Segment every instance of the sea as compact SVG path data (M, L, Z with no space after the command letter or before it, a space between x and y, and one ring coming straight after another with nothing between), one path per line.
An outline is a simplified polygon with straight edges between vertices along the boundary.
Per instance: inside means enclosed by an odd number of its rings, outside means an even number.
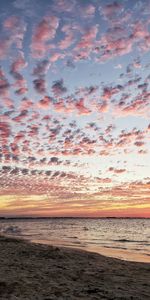
M4 218L6 219L0 219L0 234L8 236L26 239L32 242L47 244L57 246L75 248L98 253L103 255L125 260L141 262L150 262L150 219L132 218L54 218L22 218L10 219Z

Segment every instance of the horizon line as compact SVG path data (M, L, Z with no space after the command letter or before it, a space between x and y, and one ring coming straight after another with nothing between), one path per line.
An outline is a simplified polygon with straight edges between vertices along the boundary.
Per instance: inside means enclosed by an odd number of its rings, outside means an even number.
M118 217L114 216L107 216L103 217L105 216L100 217L84 216L36 216L38 217L34 216L0 216L0 220L3 219L61 219L59 218L68 219L73 219L71 218L78 219L150 219L150 217L140 217L132 216L134 217L126 216L119 216L121 217L117 216Z

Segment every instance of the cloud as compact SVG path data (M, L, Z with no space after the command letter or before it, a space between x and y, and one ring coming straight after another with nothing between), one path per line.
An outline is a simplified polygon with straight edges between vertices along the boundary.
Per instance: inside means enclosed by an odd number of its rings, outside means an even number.
M19 168L15 167L15 168L11 170L10 174L15 175L19 174Z
M11 47L12 43L10 39L2 38L0 38L0 58L1 60L5 58L8 54Z
M133 26L132 37L134 39L145 39L148 35L149 37L149 33L147 29L146 28L145 24L140 21L136 21L138 22L135 22Z
M35 136L36 138L39 132L39 128L38 125L34 124L32 125L30 125L29 128L28 136L29 136L34 138Z
M66 107L63 99L59 99L59 101L53 103L53 106L56 112L58 112L67 113L68 111Z
M47 73L50 66L50 62L47 60L43 60L39 62L38 62L36 66L33 70L33 74L34 76L38 76L38 77L46 75L46 73Z
M24 110L20 112L21 113L12 119L12 120L18 123L19 123L23 120L28 116L28 110Z
M97 177L96 179L98 183L111 183L112 181L112 179L107 177L108 178L101 178Z
M54 16L49 16L51 17L45 17L38 25L35 30L35 33L33 37L33 40L35 43L44 42L54 38L56 33L56 29L57 29L59 24L58 19L58 18Z
M146 150L140 149L139 151L138 149L138 154L142 155L145 154L143 155L148 154L148 151Z
M146 144L142 141L136 141L134 144L135 146L140 147L144 146Z
M9 166L2 166L2 172L5 174L10 172L11 171L11 167Z
M58 0L56 5L56 3L53 4L52 9L58 13L58 12L62 13L67 12L71 13L73 10L76 2L74 0L70 0L69 2L66 0Z
M111 3L106 5L102 8L101 6L100 8L100 12L108 19L114 17L116 17L116 13L117 15L121 10L123 8L121 4L116 1L115 1Z
M91 110L85 106L84 101L84 99L82 98L78 100L75 104L75 108L77 109L77 113L80 115L89 115L91 112Z
M9 109L14 109L14 103L12 99L8 98L3 98L2 100L4 107L11 108Z
M123 86L119 85L118 85L114 87L104 87L103 90L102 99L106 101L110 100L111 99L113 95L117 94L121 91L123 90Z
M20 50L20 52L16 60L12 63L10 72L11 72L12 75L16 75L15 74L20 72L23 68L27 67L27 65L28 65L26 61L25 60L24 55Z
M108 101L102 101L101 103L97 103L96 106L98 112L105 113L109 110L109 106L107 102Z
M4 73L2 69L0 67L0 96L8 97L9 95L9 91L10 85L7 79L6 78Z
M5 97L9 96L9 89L10 85L7 79L0 79L0 96L4 96Z
M73 44L75 40L74 36L74 32L70 25L64 25L61 30L64 34L65 32L65 37L60 41L58 45L59 49L63 50L68 48Z
M52 86L52 91L55 96L60 96L67 92L67 89L64 85L63 79L62 79L55 81Z
M12 86L19 88L14 92L18 95L22 95L26 93L27 93L28 89L26 85L26 81L23 76L20 72L23 69L28 65L24 58L24 56L22 52L20 51L18 56L15 61L11 64L10 71L10 73L13 77L16 80L14 85Z
M28 88L24 87L22 87L14 92L18 95L22 95L27 93L28 92Z
M33 107L34 104L32 100L24 97L21 101L20 105L20 109L21 111L24 110L28 110L28 109Z
M8 139L9 137L10 135L11 137L11 128L9 124L10 123L4 122L0 122L0 126L1 138L4 139Z
M25 132L23 131L21 131L17 133L14 137L14 143L17 143L25 138Z
M93 43L96 38L98 31L98 26L99 28L98 24L96 24L85 31L82 36L81 41L78 42L75 48L75 51L79 51L80 53L80 49L84 49L84 51L85 51L92 48L93 47Z
M120 174L126 172L126 169L122 168L124 169L117 169L113 167L111 167L107 170L116 174Z
M148 103L147 101L143 101L142 99L138 98L134 100L130 103L124 106L122 110L121 109L120 114L125 115L125 116L128 115L147 115L147 111Z
M85 6L84 5L83 10L80 11L84 11L83 15L85 18L92 17L94 16L96 8L95 7L93 4L89 4Z
M47 109L49 108L52 102L52 98L51 98L47 96L46 96L38 102L37 105L38 108Z
M46 83L45 79L40 78L38 79L33 80L34 89L35 89L37 93L41 94L45 94L46 92Z
M35 28L34 32L33 32L31 48L32 56L36 58L40 58L44 57L46 53L49 49L47 42L55 38L56 32L59 25L59 19L55 16L47 16L43 18L43 19Z
M22 50L23 45L24 35L26 31L26 25L22 19L21 21L21 18L17 16L11 16L6 19L5 20L3 24L3 28L5 32L5 37L0 43L3 42L4 44L1 50L1 56L4 57L7 55L11 48L14 43L16 47L16 48L20 50ZM4 55L4 51L5 49L6 53Z
M53 163L58 163L59 160L58 157L51 157L50 162Z
M50 62L54 63L60 59L65 57L65 55L61 53L56 52L52 54L51 53L49 60Z

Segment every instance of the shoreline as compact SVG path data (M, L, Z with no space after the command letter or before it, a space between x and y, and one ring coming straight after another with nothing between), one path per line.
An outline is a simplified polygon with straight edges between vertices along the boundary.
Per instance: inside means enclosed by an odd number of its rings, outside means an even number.
M150 256L147 254L142 254L130 251L130 250L119 249L115 248L116 249L109 247L111 248L99 246L86 246L84 247L76 245L67 245L53 241L37 240L33 239L28 241L38 244L41 244L53 246L58 247L73 249L82 250L88 252L94 253L108 257L113 258L114 258L125 261L133 262L146 263L150 263Z
M137 252L121 248L117 248L101 246L93 246L88 245L83 247L84 246L76 244L66 244L61 241L55 240L34 239L30 239L23 237L25 236L20 236L0 233L0 236L8 238L17 239L28 242L41 245L45 245L50 246L68 249L83 250L83 251L97 254L108 257L125 261L130 262L149 263L150 263L150 254L137 253Z
M149 285L150 263L130 262L104 256L96 253L80 250L34 243L27 240L12 238L0 235L0 299L7 300L7 299L14 300L31 300L35 299L42 300L57 300L98 299L137 299L141 300L149 299L150 289Z

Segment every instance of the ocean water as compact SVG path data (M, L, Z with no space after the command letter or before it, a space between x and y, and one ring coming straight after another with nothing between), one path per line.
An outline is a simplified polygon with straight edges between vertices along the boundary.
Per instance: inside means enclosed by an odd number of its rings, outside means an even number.
M43 243L48 244L69 247L78 248L99 253L105 255L114 257L126 260L137 261L150 262L150 219L124 219L106 218L102 219L76 218L48 218L44 219L10 219L0 220L0 233L5 235L18 237L39 243Z

